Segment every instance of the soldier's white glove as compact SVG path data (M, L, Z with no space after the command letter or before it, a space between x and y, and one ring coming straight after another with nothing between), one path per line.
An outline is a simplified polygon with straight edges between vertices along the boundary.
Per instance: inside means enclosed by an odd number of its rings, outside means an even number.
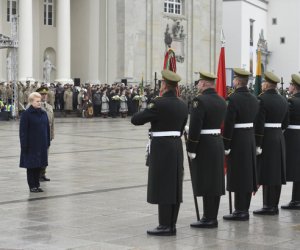
M256 155L260 155L262 152L262 148L260 147L256 147Z
M226 156L230 154L231 149L227 149L229 150L225 150L224 152Z
M184 129L187 134L189 133L189 126L186 125Z
M190 159L195 159L196 157L196 153L191 153L189 152L187 153Z

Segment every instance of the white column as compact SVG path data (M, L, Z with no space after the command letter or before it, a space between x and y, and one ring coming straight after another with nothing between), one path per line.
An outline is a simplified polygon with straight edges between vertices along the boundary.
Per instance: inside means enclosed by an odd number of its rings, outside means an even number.
M100 47L105 47L101 45L99 37L100 35L99 29L100 23L100 16L99 12L100 8L100 1L98 0L91 0L89 1L90 7L89 5L90 10L89 21L89 35L88 44L89 50L88 48L89 53L88 76L89 81L93 83L98 81L100 80L99 75L99 71L101 67L99 67L99 51Z
M18 69L19 81L25 81L25 80L33 77L33 21L32 4L32 0L20 0L19 3L19 30L18 28L19 36L19 46L18 50L19 56Z
M71 68L70 70L71 62L71 37L70 14L70 0L60 0L56 1L57 5L57 77L56 81L63 83L69 83L74 81L70 77Z

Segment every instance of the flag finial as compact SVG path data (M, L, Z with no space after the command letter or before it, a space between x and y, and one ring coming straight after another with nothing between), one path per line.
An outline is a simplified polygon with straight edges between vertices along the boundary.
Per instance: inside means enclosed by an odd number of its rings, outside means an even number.
M221 31L221 46L224 47L225 47L226 39L225 41L225 36L222 28Z

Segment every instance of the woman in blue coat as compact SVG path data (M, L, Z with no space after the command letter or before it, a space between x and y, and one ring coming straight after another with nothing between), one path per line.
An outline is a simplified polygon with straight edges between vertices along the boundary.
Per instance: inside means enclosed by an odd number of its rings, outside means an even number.
M39 174L42 167L46 167L48 164L48 148L50 145L50 131L48 119L46 112L41 109L41 96L38 92L34 92L29 95L28 101L30 105L28 109L22 113L19 132L20 142L21 147L20 166L22 168L27 168L27 179L30 191L31 192L44 192L40 187L39 178Z

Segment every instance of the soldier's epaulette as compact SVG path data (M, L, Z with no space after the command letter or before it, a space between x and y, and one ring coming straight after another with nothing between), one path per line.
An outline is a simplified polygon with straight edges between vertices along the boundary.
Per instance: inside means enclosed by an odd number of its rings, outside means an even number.
M258 97L262 95L263 93L262 91L258 96Z
M161 98L161 96L156 96L153 100L158 99L156 98Z

